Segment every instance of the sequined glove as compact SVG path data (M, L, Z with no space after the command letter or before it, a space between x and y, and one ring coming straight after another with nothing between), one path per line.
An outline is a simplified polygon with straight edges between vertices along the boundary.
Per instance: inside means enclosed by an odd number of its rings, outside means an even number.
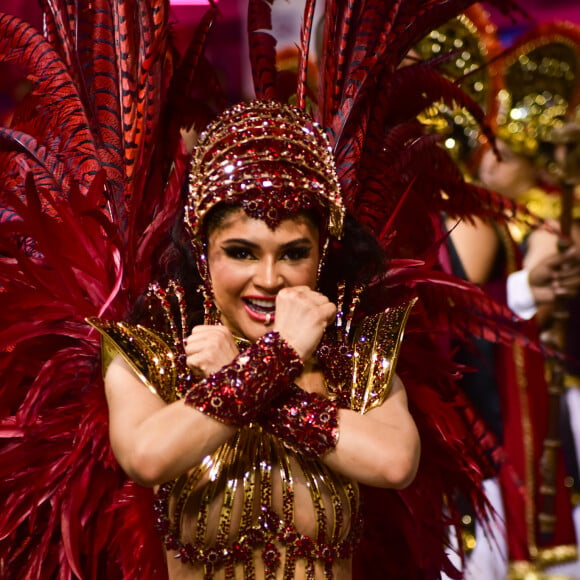
M336 446L339 434L338 419L338 406L335 402L318 394L306 392L293 383L260 417L261 425L282 440L284 444L294 451L313 457L321 457Z
M277 332L270 332L264 335L227 365L215 373L200 381L189 390L185 397L185 403L221 422L236 426L243 426L252 421L275 396L292 384L293 380L302 372L303 364L297 354Z

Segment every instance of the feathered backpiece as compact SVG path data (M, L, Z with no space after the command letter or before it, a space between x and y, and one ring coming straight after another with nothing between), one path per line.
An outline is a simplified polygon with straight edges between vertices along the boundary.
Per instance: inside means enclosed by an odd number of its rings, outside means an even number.
M222 102L212 77L206 75L203 93L193 91L197 72L205 67L201 53L214 11L208 13L180 64L171 46L167 1L97 0L87 4L69 0L43 1L45 36L24 22L6 14L0 15L0 60L18 67L29 88L12 113L10 127L0 127L0 302L2 309L0 328L0 494L3 500L0 521L0 575L7 578L163 578L167 571L158 541L152 534L151 491L128 482L113 458L108 442L106 405L100 370L99 340L84 321L89 315L125 319L131 307L159 270L159 258L181 203L181 188L189 160L180 137L179 128L207 122L207 105ZM204 107L190 107L203 94Z
M203 46L217 10L211 6L182 58L172 49L167 0L43 0L45 35L9 15L0 15L0 61L18 65L30 87L11 117L11 126L0 128L0 413L0 572L6 578L162 579L166 573L160 543L152 534L151 492L128 481L114 460L107 439L107 412L100 369L98 340L84 321L92 315L122 320L150 281L160 275L158 258L168 243L168 230L179 210L188 157L179 133L181 128L201 128L226 106L216 75L203 56ZM508 314L466 284L445 276L436 263L440 213L503 219L512 208L499 197L466 183L434 135L426 135L416 116L433 102L458 103L482 121L481 107L425 61L402 66L410 50L431 31L472 5L470 0L326 0L319 95L307 94L330 138L346 207L379 239L393 258L389 274L367 289L366 314L419 294L424 300L412 318L399 369L408 387L410 403L424 438L423 462L416 483L404 492L379 492L371 505L358 572L362 578L433 578L443 569L454 573L443 552L447 516L453 521L455 492L478 497L479 485L490 464L483 456L485 435L453 384L454 370L445 355L449 334L473 332L511 336L508 329L485 321ZM256 97L277 97L276 42L271 33L271 1L250 0L247 20ZM306 1L301 39L295 104L305 107L314 0ZM462 313L460 324L450 317L451 308ZM500 9L511 8L511 2L497 0Z

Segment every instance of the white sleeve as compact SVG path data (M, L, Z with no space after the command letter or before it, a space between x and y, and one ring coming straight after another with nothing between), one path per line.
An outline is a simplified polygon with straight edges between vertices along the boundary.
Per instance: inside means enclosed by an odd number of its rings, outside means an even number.
M527 270L520 270L509 275L507 279L507 303L509 308L522 319L529 320L537 313L537 306L533 297L529 282L529 274Z

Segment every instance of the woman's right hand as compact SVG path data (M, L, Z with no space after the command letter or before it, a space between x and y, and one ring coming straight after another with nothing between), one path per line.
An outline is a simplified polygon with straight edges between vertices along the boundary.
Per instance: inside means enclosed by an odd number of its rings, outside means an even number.
M296 352L302 361L308 360L317 348L326 327L333 321L337 311L336 306L324 295L305 286L295 286L281 289L276 298L276 306L273 330L278 332Z

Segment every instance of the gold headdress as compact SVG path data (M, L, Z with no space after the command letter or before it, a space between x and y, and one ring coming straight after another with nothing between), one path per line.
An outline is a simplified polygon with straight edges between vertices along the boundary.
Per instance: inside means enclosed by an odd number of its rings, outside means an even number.
M500 92L500 106L497 122L497 134L503 140L517 153L532 157L536 156L540 142L550 141L553 130L562 126L577 104L580 60L580 28L570 23L562 22L553 22L537 26L518 41L510 48L503 60L505 85L505 89Z
M500 88L501 77L493 73L493 59L501 52L496 27L491 21L488 14L481 6L476 4L463 13L434 30L417 44L415 49L421 59L442 57L446 54L454 55L440 64L441 72L448 78L457 82L461 87L483 110L489 118L493 118L495 114L497 92ZM464 156L479 147L481 130L477 121L466 108L458 106L453 107L441 101L435 103L420 115L419 120L435 132L448 136L444 143L446 148L457 161L462 161Z
M344 208L330 144L322 128L305 113L293 107L273 101L256 101L239 104L225 111L203 132L194 151L185 219L195 241L201 238L200 228L208 212L219 203L240 205L249 216L264 220L272 229L282 220L301 210L312 208L319 210L325 217L328 234L337 238L341 237Z

